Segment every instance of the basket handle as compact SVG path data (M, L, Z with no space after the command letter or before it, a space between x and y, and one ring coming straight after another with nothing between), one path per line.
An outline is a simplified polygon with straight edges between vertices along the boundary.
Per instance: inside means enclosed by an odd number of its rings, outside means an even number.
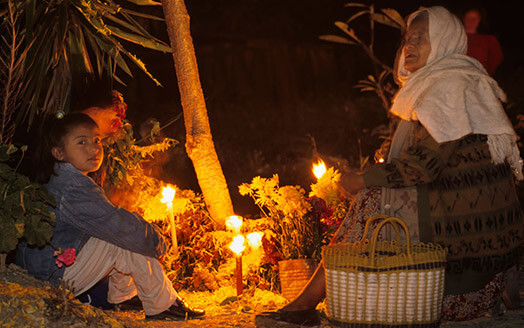
M379 231L381 230L383 226L389 223L395 226L395 224L400 225L404 230L406 238L406 245L408 256L411 256L410 243L410 238L407 226L401 219L394 217L390 217L379 223L373 233L371 240L371 247L370 251L371 255L371 260L374 261L376 245ZM398 234L397 237L401 237Z
M386 214L376 214L367 219L364 230L361 240L361 243L363 243L369 231L369 228L372 222L373 222L380 219L386 219L390 218L390 216ZM392 224L393 227L396 233L397 239L397 243L401 242L400 241L400 232L398 226L394 224Z

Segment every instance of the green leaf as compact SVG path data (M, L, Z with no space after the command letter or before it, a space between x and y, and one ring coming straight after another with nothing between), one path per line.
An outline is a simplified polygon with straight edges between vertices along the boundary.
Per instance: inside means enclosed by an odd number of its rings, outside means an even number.
M69 36L70 62L71 71L84 72L89 74L93 73L93 69L91 65L88 52L86 49L81 32L82 31L77 29L69 31Z
M375 88L374 87L364 86L362 86L356 85L353 87L358 88L362 91L375 91Z
M127 14L132 15L138 17L154 20L159 21L165 21L165 19L164 18L139 12L134 11L123 8L119 11L123 14Z
M17 239L21 238L23 236L25 229L25 224L21 223L19 224L15 224L16 232L17 230L17 236L16 234Z
M147 76L157 84L157 86L162 86L162 84L152 76L152 74L148 72L145 65L142 61L132 54L128 52L123 49L120 50L133 61L134 61L136 66L140 68Z
M139 27L132 25L134 24L129 24L129 23L112 15L105 15L105 18L124 27L141 35L143 35L146 33L148 33L142 28L141 30Z
M348 35L354 39L358 42L359 40L356 36L354 30L349 28L348 24L347 24L343 22L338 21L334 23L336 26Z
M359 3L348 3L343 6L345 7L368 7L367 5Z
M41 221L39 215L30 215L26 222L25 230L24 235L28 244L37 246L42 247L51 240L52 234L52 229L50 224L46 222Z
M171 48L166 45L161 43L142 36L126 32L116 27L107 25L107 29L114 35L120 38L125 40L142 46L146 48L170 53L172 52Z
M121 55L118 54L115 59L118 66L119 67L127 74L131 77L133 76L131 71L127 65L127 64Z
M7 148L7 151L6 151L8 155L10 155L14 153L18 150L18 148L12 144L9 144Z
M114 75L113 78L119 83L124 86L127 86L127 84L126 84L116 75Z
M0 162L7 161L8 161L10 156L7 153L7 147L6 147L3 145L1 145L0 148Z
M396 28L401 29L401 25L400 27L397 23L387 16L383 14L378 13L374 13L371 15L373 20L379 23Z
M369 10L365 10L358 12L352 16L347 20L346 19L346 23L348 23L348 24L357 18L365 14L369 13Z
M319 39L327 41L339 43L344 44L354 45L358 45L359 44L355 42L340 36L334 35L323 35L319 36Z
M160 125L159 121L155 121L151 122L153 125L150 132L151 140L154 140L154 137L160 133Z
M388 8L384 9L382 9L382 12L387 15L390 19L396 23L401 30L405 30L406 26L405 22L402 16L396 10Z
M375 84L368 80L359 80L358 83L360 83L364 85L372 86L376 85Z
M11 219L6 219L0 216L0 226L2 227L0 230L0 252L7 252L11 251L15 249L18 243L17 233L18 233L14 223L9 221Z
M136 5L145 6L151 5L160 6L163 4L160 2L149 0L126 0L129 2L136 4Z

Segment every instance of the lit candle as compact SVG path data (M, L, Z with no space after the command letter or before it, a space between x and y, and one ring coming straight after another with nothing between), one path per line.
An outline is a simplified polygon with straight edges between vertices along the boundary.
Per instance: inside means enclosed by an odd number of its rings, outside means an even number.
M246 236L248 243L248 244L251 248L255 250L259 248L262 243L262 233L258 232L253 232L246 235Z
M236 234L239 234L243 222L241 217L234 215L231 216L230 215L226 221L226 228L232 231Z
M320 159L318 163L313 165L313 172L315 176L319 179L323 176L326 171L326 167L324 162L321 160Z
M172 202L175 195L175 189L169 186L163 188L162 193L163 198L161 200L162 203L166 203L168 210L168 214L170 222L172 242L173 256L176 260L179 256L178 246L176 232L176 228L174 218L173 204Z
M235 254L236 260L236 270L235 274L236 278L236 287L237 297L243 293L243 284L242 261L242 252L245 248L244 244L245 238L241 235L236 235L233 240L229 247Z
M244 244L245 238L240 234L242 223L242 218L238 216L234 215L229 217L226 221L226 225L227 229L233 231L236 235L233 240L229 247L235 254L236 262L236 272L235 270L237 296L240 296L243 292L243 283L242 260L242 253L245 248Z

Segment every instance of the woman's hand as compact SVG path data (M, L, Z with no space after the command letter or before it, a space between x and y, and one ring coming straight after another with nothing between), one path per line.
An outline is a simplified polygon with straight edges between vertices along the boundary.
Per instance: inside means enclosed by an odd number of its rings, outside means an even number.
M338 184L339 192L347 198L350 198L352 195L365 188L364 177L363 179L362 173L359 173L352 171L341 172L341 177Z

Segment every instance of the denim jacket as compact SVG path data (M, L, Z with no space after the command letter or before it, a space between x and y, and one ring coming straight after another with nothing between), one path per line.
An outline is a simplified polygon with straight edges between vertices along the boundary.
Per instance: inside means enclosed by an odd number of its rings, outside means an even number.
M90 237L95 237L122 248L151 257L158 257L164 254L166 250L166 242L155 226L150 224L137 214L111 204L104 194L103 189L96 184L92 179L79 171L69 163L56 163L55 168L55 174L45 186L49 193L56 199L57 207L52 209L56 215L56 225L53 229L51 244L41 248L30 246L23 242L19 244L16 259L18 265L28 270L30 274L42 279L57 283L59 277L63 277L64 267L59 269L55 262L53 245L56 249L76 248L77 257Z

